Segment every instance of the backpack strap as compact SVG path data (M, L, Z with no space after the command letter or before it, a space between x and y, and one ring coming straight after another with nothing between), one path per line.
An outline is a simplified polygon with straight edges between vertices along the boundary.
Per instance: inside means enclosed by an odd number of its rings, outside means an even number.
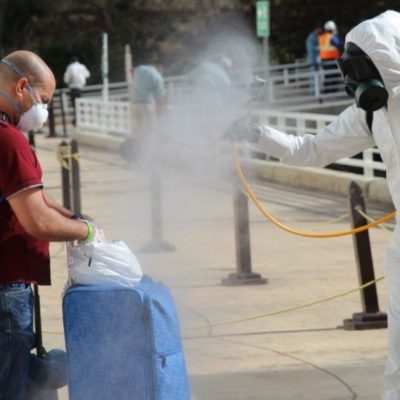
M373 123L373 111L367 111L366 114L366 122L368 127L370 131L370 134L373 135L372 127Z

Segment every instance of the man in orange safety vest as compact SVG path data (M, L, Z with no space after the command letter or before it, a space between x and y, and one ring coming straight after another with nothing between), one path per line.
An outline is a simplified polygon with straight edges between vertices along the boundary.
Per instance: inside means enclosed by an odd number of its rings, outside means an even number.
M340 38L337 34L337 28L334 21L327 21L324 26L324 33L319 36L319 47L321 64L324 71L334 70L338 69L335 62L341 55L342 42ZM335 70L335 73L324 73L324 92L326 93L333 92L337 90L334 86L340 82L339 75Z

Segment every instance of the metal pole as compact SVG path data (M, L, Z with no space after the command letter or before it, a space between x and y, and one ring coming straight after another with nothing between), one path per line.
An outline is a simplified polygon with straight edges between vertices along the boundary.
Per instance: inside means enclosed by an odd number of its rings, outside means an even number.
M61 112L63 131L63 136L66 137L67 137L66 117L65 114L65 102L64 104L65 93L62 91L60 91L60 98Z
M80 172L79 155L78 142L74 138L71 142L71 168L72 186L72 190L73 212L76 214L81 214L81 193Z
M108 62L108 34L104 32L103 31L102 38L102 63L101 68L102 68L103 90L103 100L106 104L108 102L109 80L108 75L109 71Z
M360 291L361 298L362 312L353 314L352 319L344 319L344 328L348 330L359 330L383 328L387 328L387 315L379 311L379 306L376 285L374 284L365 288ZM376 279L375 278L371 249L368 230L353 235L353 244L355 253L358 278L360 286ZM365 203L361 187L356 182L351 182L349 190L350 200L350 211L353 229L364 225L369 222L362 216L358 210L365 214Z
M130 98L132 87L132 58L131 49L129 44L125 44L125 74L127 85L128 94L129 98Z
M236 262L237 272L229 274L227 277L222 279L222 284L226 286L256 284L266 284L268 279L262 278L260 274L252 272L251 259L250 231L249 224L249 218L248 199L246 195L242 192L238 178L235 178L233 189L233 200L234 218L235 234L236 256Z
M36 344L35 342L37 356L41 358L45 355L45 350L43 346L42 331L41 320L40 301L38 285L35 284L33 285L34 289L34 304L35 326L35 334Z
M133 89L133 81L132 76L133 70L131 49L129 44L125 44L125 74L127 85L127 91L129 107L129 111L130 131L127 140L129 141L133 134L132 130L133 124L133 114L132 110L133 106L133 101L132 97ZM124 143L127 144L129 143Z
M157 252L174 251L176 247L163 240L162 235L162 188L161 179L159 173L153 168L150 179L151 210L151 228L152 238L147 244L142 247L141 252Z
M161 216L162 212L161 190L161 183L159 174L157 172L153 172L151 178L151 192L152 202L151 207L152 233L152 237L153 241L162 241L162 220Z
M29 131L28 134L28 141L30 145L32 148L36 148L34 132L33 131Z
M52 137L56 137L57 135L55 131L55 127L54 108L53 101L51 101L48 107L49 115L49 123L48 125L49 129L49 133L47 137L52 138Z
M63 206L71 211L71 205L70 182L70 147L66 141L62 141L58 148L58 152L60 160L61 165L62 187Z

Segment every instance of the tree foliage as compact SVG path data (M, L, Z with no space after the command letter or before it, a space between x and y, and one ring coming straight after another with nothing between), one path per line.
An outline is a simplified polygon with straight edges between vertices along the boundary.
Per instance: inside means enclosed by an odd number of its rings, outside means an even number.
M62 75L71 57L76 56L90 68L92 75L91 82L101 82L101 34L106 31L109 35L110 80L124 80L124 45L130 43L134 62L142 62L150 55L162 53L171 73L187 72L210 45L216 51L230 51L230 56L239 62L245 56L243 52L251 39L255 47L261 48L260 39L255 38L255 0L47 0L0 0L0 48L2 55L19 48L30 49L39 53L49 64L55 72L59 84L62 84ZM377 0L364 3L361 9L359 0L347 0L345 9L337 0L271 0L271 32L270 43L274 62L290 62L304 55L304 41L308 33L316 26L322 26L325 21L331 19L335 20L342 36L354 25L389 8L400 10L399 0ZM223 39L228 37L238 46L227 46Z

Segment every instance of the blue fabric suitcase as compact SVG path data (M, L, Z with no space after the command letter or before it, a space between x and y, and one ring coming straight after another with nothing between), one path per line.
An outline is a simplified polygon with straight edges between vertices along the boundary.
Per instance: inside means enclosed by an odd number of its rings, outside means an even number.
M173 299L168 289L160 282L154 282L145 276L136 288L108 285L74 286L68 289L63 300L63 316L69 372L69 400L190 400L190 391L180 333L178 317Z

